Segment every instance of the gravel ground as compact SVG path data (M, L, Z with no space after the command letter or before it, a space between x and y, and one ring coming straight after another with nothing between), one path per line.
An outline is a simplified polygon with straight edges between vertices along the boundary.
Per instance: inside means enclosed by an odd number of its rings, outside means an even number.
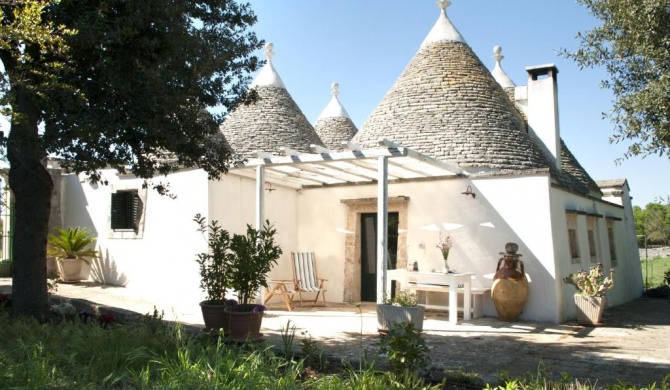
M645 386L655 382L659 385L665 376L670 374L670 299L654 298L642 298L623 305L605 310L602 327L582 327L573 322L550 324L519 321L510 323L487 317L466 321L459 321L458 325L448 325L446 313L428 311L424 324L424 336L430 349L432 365L437 368L454 369L478 373L487 383L496 383L499 373L506 372L515 377L542 371L559 378L564 372L576 379L600 386L621 381L638 386ZM301 338L311 338L320 344L329 358L337 360L343 358L355 363L363 356L371 357L376 353L378 340L375 304L364 304L359 308L354 305L329 303L326 307L298 307L290 313L281 305L272 305L263 319L264 340L281 348L282 344L280 331L289 322L297 327L293 350L299 351ZM197 302L163 302L159 300L147 301L135 298L130 290L123 288L86 283L60 284L55 298L67 298L81 304L92 304L122 313L152 313L154 308L164 312L166 320L175 320L196 328L202 327L202 318ZM0 292L11 292L11 279L0 279Z

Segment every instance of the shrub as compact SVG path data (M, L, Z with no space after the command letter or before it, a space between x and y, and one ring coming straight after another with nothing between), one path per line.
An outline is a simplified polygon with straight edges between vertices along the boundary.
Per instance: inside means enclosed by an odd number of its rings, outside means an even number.
M386 335L382 336L380 346L380 352L387 354L391 368L395 372L425 370L429 363L429 351L424 340L421 336L421 332L415 328L413 323L408 322L404 323L397 323L393 325Z

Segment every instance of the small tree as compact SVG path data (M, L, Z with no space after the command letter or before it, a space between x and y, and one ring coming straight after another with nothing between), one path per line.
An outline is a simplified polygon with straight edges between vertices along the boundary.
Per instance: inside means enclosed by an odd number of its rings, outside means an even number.
M229 282L231 287L237 292L241 310L250 309L256 294L261 286L267 287L266 277L283 252L273 239L277 230L266 220L262 230L257 230L248 224L246 235L233 234L230 247L231 253Z

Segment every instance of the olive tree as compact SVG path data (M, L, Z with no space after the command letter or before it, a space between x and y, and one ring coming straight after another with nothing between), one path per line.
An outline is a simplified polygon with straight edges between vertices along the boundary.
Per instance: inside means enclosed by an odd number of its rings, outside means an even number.
M670 0L576 0L584 6L599 20L600 24L589 31L577 34L581 46L575 51L563 51L564 56L574 59L580 67L603 66L610 77L602 82L602 87L612 90L614 97L612 109L604 115L612 120L615 127L611 142L632 141L624 157L655 154L667 155L670 150L670 66Z
M0 58L1 62L0 103L11 124L8 134L1 134L9 165L9 185L15 196L16 223L14 235L14 314L42 318L47 314L46 247L53 183L44 163L46 156L59 156L65 169L89 174L93 181L101 180L100 170L108 166L144 179L162 193L167 189L158 181L149 181L152 177L191 167L202 167L212 180L227 172L231 156L218 129L224 115L244 96L250 73L258 68L258 60L252 53L262 45L250 28L257 20L249 5L223 0L105 0L0 1ZM220 114L212 114L207 108L221 106Z

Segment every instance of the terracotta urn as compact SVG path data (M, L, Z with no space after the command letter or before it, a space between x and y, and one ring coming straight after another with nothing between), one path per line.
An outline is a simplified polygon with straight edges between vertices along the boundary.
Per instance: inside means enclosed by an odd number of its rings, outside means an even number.
M507 243L505 247L506 252L500 254L504 256L499 260L493 282L491 292L492 299L499 318L506 321L515 321L521 313L524 307L528 297L528 281L525 274L523 261L520 259L521 255L516 253L518 249L518 245L514 243Z

